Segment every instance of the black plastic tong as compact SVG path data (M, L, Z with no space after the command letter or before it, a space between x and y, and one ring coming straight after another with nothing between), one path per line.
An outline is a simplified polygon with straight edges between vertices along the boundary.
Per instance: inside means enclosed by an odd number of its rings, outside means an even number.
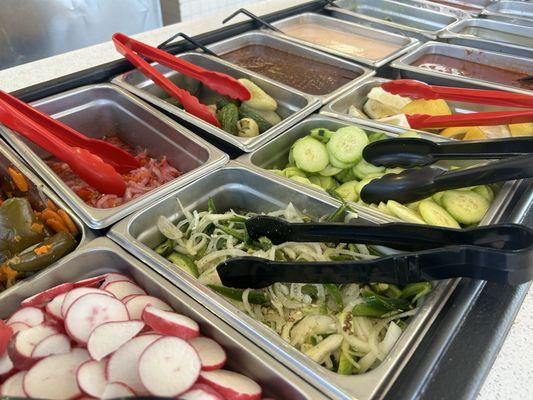
M415 282L465 277L515 285L530 281L533 277L533 230L521 225L505 224L463 229L443 228L401 223L362 226L337 223L289 223L278 218L259 216L247 220L246 227L249 235L253 240L266 235L276 244L286 241L309 242L352 243L383 245L418 251L397 254L370 260L314 262L281 262L253 257L239 257L226 260L216 268L224 286L239 288L263 288L276 282L295 283L324 283L341 284L357 282L380 282L402 285Z
M405 203L420 200L440 191L517 179L533 177L533 137L503 139L494 141L458 142L433 142L425 139L409 138L390 139L374 142L365 147L363 154L364 159L372 164L390 167L410 167L425 166L441 160L489 159L507 159L480 166L451 171L428 167L407 170L397 174L388 174L365 185L361 192L361 199L368 203L377 203L389 200L394 200Z

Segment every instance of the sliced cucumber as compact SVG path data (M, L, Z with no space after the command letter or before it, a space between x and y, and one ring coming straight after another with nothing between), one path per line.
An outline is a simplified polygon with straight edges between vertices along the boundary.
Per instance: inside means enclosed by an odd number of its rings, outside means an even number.
M360 182L354 180L349 182L344 183L335 189L336 192L346 201L357 201L358 197L359 197L357 192L356 191L355 187Z
M322 128L315 128L310 131L310 136L324 143L330 142L329 141L332 136L334 132L329 130L330 129Z
M354 126L347 126L337 130L331 137L327 145L328 152L337 160L343 163L357 163L362 157L362 152L364 148L369 142L367 135L362 129Z
M378 206L378 210L385 214L392 216L394 216L394 215L388 208L385 203L381 202L380 202Z
M418 212L419 205L421 201L418 201L414 202L406 204L407 207L416 212Z
M473 188L472 190L476 193L480 195L490 202L494 199L494 193L490 186L486 185L481 185Z
M302 177L307 178L307 174L303 171L296 167L287 167L282 171L285 175L286 177L290 178L294 176L298 176Z
M347 169L344 169L338 174L333 177L342 183L344 183L355 180L356 178L351 167Z
M334 178L330 177L319 176L320 183L319 184L323 189L327 191L328 190L335 189L338 185L337 181Z
M320 186L320 180L319 176L313 175L312 175L308 177L309 181L314 184Z
M450 190L445 192L442 198L443 206L459 223L467 225L475 224L480 222L486 213L490 206L490 204L488 200L479 194L473 191L466 191Z
M293 166L295 165L293 150L292 146L289 152L288 161L288 163Z
M331 166L333 165L328 165L327 167L317 173L322 176L332 176L336 175L342 171L342 169L335 167Z
M423 218L428 224L433 225L452 228L460 228L459 224L445 209L434 202L434 201L428 199L420 201L418 209Z
M329 161L332 166L342 169L346 169L350 168L351 169L354 165L354 163L347 163L340 161L336 158L330 153L328 153L329 155Z
M445 192L443 190L442 192L438 192L434 194L433 193L432 199L434 202L441 206L442 206L442 196L443 196Z
M328 152L325 145L316 139L307 136L307 137L302 138L295 142L292 148L294 160L297 167L305 171L313 173L321 171L329 165L329 159Z
M389 200L387 203L387 208L398 218L406 222L422 224L426 224L423 218L418 213L399 203L393 200Z
M377 174L381 173L385 171L385 167L377 166L367 162L366 160L362 159L361 160L361 161L353 167L353 171L355 176L359 179L363 179L369 175L373 174Z
M167 257L168 260L178 267L198 279L199 273L198 268L192 259L188 256L184 254L175 251Z
M370 143L381 140L388 139L390 138L384 133L382 132L373 132L368 134L368 138Z

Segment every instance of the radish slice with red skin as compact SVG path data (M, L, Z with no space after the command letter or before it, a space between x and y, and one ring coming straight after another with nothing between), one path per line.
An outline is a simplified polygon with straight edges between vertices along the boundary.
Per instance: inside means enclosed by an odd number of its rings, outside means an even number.
M21 322L15 322L8 325L11 328L13 332L13 334L15 334L21 331L31 328L31 326L25 323Z
M199 327L197 322L186 316L172 312L157 309L157 307L149 306L144 309L142 316L143 321L151 328L157 332L166 335L176 336L186 340L199 336Z
M86 344L89 337L93 330L98 326L106 322L115 321L126 321L130 319L125 305L119 300L108 295L96 293L90 293L79 298L70 306L65 319L65 327L68 335L80 344Z
M135 395L134 391L129 387L123 383L119 382L112 382L107 384L103 393L102 399L113 399L129 397L134 397Z
M195 383L190 390L183 394L179 395L179 400L224 400L224 398L215 390L209 386L205 384L199 383Z
M209 385L222 395L227 400L261 400L261 387L253 380L241 374L231 371L221 369L214 371L203 371L200 373L199 382Z
M76 300L85 295L95 293L109 295L107 296L112 296L110 293L100 289L87 287L83 287L74 289L67 293L65 297L61 306L61 314L64 319L69 308Z
M133 295L146 295L146 292L140 287L134 283L129 280L117 280L102 286L102 289L112 294L117 298L121 300L128 296Z
M44 313L39 308L35 307L25 307L18 310L7 320L6 324L9 325L16 322L22 322L32 327L39 325L43 323L45 318Z
M157 298L153 296L145 295L137 295L134 297L130 297L130 299L124 302L127 308L131 319L141 319L143 310L148 306L152 306L158 309L168 311L174 311L168 304Z
M14 370L14 366L7 352L3 352L5 353L0 357L0 381L11 374Z
M78 348L74 348L71 352L63 354L53 355L45 358L36 363L27 373L23 381L24 391L28 397L44 399L73 399L82 395L81 391L77 384L76 373L81 364L91 358L85 349Z
M102 283L100 287L102 289L108 284L115 281L124 280L134 282L131 278L126 275L125 275L118 273L108 273L106 278Z
M140 379L137 367L139 359L146 348L151 344L163 336L151 334L153 335L144 335L134 338L119 348L116 352L111 355L106 367L106 377L109 382L121 382L129 386L138 396L149 394L147 390L142 383Z
M15 336L11 340L8 347L8 353L10 358L17 369L21 370L30 368L37 360L32 358L33 351L39 342L50 336L58 333L57 328L47 325L39 325L20 332Z
M23 398L27 397L24 391L23 386L23 381L27 371L20 371L7 379L2 385L0 389L0 396L5 397L16 397Z
M2 355L6 350L10 342L12 337L14 336L14 332L11 326L7 325L6 325L4 321L0 319L0 355Z
M142 331L145 325L143 321L137 320L130 320L132 321L108 322L103 324L94 329L89 337L87 344L87 348L92 358L99 361L115 351Z
M57 296L68 292L74 288L74 284L69 282L63 283L54 287L39 293L24 300L20 303L24 307L28 306L43 307L54 298Z
M41 340L34 348L31 354L32 359L37 359L46 357L50 355L68 353L71 349L70 339L65 335L61 333L57 333L49 336Z
M226 354L223 348L217 342L210 338L206 337L195 337L197 338L190 339L189 342L195 349L198 353L201 361L202 367L201 369L206 371L219 369L223 367L226 361Z
M85 287L98 288L107 278L109 274L103 274L97 276L78 281L73 283L74 287L74 288Z
M101 398L108 382L105 376L106 360L101 361L89 360L80 365L77 371L76 376L77 382L81 390L88 395L97 398Z
M141 296L144 296L142 295L136 294L133 294L129 295L125 297L120 301L122 301L126 304L127 302L133 298Z
M61 312L61 308L67 293L64 293L57 296L48 303L45 308L46 313L53 318L59 321L63 321L63 316Z
M177 396L191 388L198 378L200 372L201 366L200 358L192 346L184 340L177 337L171 337L167 336L157 340L147 347L141 356L138 363L139 376L143 384L150 393L155 396L172 397Z

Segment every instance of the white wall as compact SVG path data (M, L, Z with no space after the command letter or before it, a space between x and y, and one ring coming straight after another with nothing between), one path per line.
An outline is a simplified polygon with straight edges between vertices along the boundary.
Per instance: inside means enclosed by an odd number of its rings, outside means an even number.
M228 9L228 14L241 7L245 7L246 5L258 2L259 0L180 0L181 14L182 21L186 21L226 9Z

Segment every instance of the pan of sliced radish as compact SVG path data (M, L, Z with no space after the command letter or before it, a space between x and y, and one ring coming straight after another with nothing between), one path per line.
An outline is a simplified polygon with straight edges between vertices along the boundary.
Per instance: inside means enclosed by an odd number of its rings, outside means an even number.
M52 269L42 282L35 280L0 298L0 396L52 399L71 399L86 397L106 399L145 396L152 396L188 399L260 400L265 397L303 399L311 396L323 397L260 351L234 331L214 316L173 287L104 238L100 238Z

